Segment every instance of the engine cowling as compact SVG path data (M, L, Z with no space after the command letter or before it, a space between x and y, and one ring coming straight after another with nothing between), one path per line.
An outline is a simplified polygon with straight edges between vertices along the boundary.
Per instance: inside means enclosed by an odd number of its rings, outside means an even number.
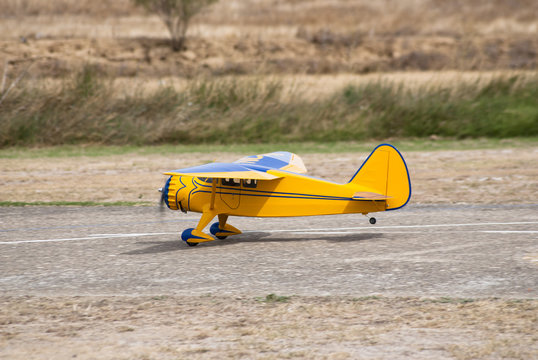
M169 209L173 210L177 210L182 209L182 205L180 203L182 199L178 199L178 192L182 186L179 180L179 176L171 176L166 182L162 190L163 194L164 201Z

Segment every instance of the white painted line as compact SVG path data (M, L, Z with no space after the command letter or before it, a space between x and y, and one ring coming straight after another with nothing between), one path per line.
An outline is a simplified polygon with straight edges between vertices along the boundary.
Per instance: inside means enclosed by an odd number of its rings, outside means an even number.
M350 235L355 234L367 234L366 232L358 231L309 231L311 232L306 231L302 231L300 232L295 232L292 234L307 235L327 235L327 234L331 235L332 234L336 235L341 234L346 234ZM425 232L421 231L390 231L386 232L383 232L383 234L422 234ZM332 229L327 229L330 230Z
M534 222L501 222L479 223L470 223L448 224L436 224L414 225L379 226L375 225L359 227L331 228L299 229L277 229L263 230L251 231L254 232L266 232L270 233L283 232L301 232L324 231L330 230L331 231L359 230L392 229L420 228L454 227L481 226L506 225L523 225L538 224L538 220Z
M437 232L448 233L460 232L465 233L487 233L510 234L510 233L517 234L538 234L538 231L532 231L501 230L497 231L491 230L463 230L457 231L445 230L441 230ZM295 232L292 234L305 235L331 235L346 234L350 235L355 234L365 234L365 232L359 231L330 231L332 229L328 229L329 231L305 231ZM423 231L384 231L383 234L423 234Z
M359 232L343 231L312 231L310 232L306 231L303 231L299 232L294 232L294 234L305 235L328 235L347 234L359 234Z
M149 236L157 236L162 235L177 234L175 233L133 233L131 234L96 234L90 235L86 237L73 238L53 239L28 240L24 240L7 242L0 242L0 245L10 245L28 243L35 243L58 242L74 241L93 240L99 239L120 238L138 237Z
M487 233L525 233L534 234L538 234L538 231L532 231L534 230L526 231L506 230L501 230L497 231L493 230L486 230L480 232Z

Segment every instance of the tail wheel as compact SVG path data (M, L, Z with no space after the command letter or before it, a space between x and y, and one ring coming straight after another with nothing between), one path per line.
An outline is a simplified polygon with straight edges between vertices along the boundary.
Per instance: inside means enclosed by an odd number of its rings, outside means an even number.
M373 225L376 224L376 218L372 217L370 218L369 219L369 223Z

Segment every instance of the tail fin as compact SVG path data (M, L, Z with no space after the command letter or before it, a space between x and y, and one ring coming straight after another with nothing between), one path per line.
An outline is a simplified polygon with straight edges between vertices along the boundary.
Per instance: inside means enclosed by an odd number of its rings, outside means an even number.
M387 206L386 210L393 210L401 208L407 204L411 196L411 183L406 163L399 151L393 146L389 144L381 144L375 148L350 181L350 183L359 185L366 191L371 191L383 195L387 197Z

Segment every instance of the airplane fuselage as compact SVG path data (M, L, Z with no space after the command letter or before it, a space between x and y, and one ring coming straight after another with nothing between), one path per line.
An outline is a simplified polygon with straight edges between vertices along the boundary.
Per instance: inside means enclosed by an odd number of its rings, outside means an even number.
M372 189L352 183L340 184L295 173L276 170L268 171L276 176L286 175L281 178L267 181L260 181L244 179L211 179L187 176L171 176L169 186L168 201L172 208L182 208L189 211L200 212L206 211L210 205L218 213L234 216L269 217L324 215L350 213L365 213L385 211L387 206L386 200L362 200L352 198L353 194L362 191L372 191ZM213 196L213 181L216 182Z

